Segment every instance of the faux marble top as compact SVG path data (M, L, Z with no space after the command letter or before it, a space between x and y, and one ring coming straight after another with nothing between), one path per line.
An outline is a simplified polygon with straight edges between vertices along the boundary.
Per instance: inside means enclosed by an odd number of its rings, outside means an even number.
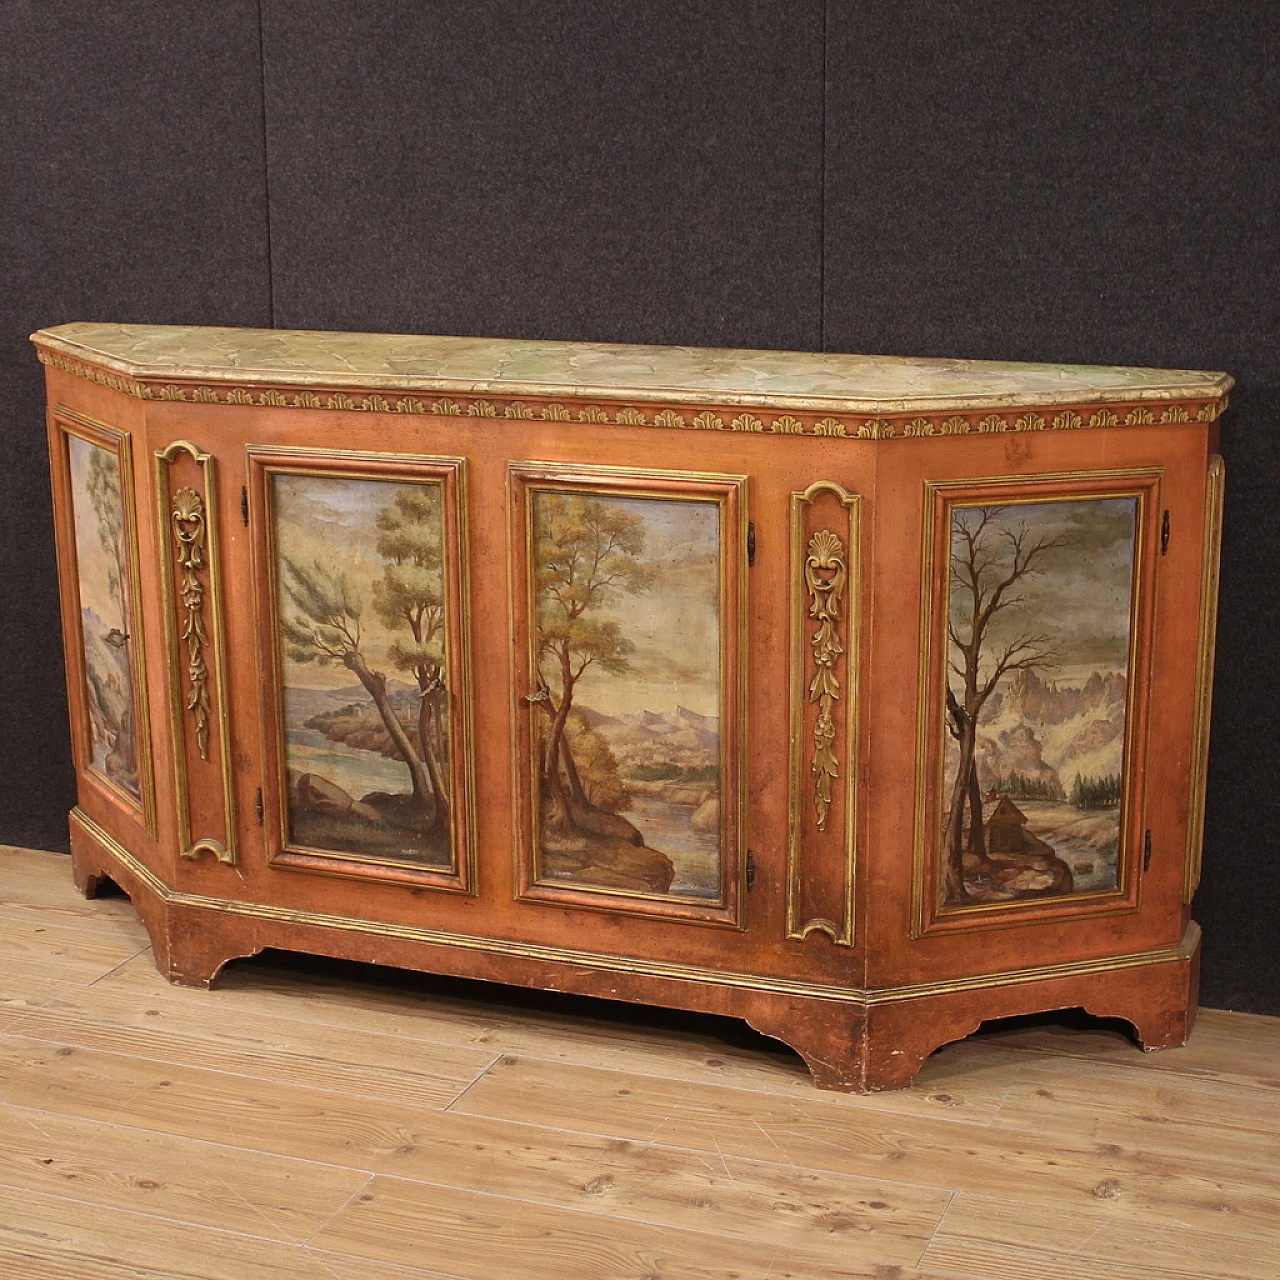
M1234 383L1226 374L1201 371L681 347L207 327L72 323L38 331L32 338L40 346L132 378L414 391L443 391L744 405L882 413L971 407L1207 398L1220 398Z

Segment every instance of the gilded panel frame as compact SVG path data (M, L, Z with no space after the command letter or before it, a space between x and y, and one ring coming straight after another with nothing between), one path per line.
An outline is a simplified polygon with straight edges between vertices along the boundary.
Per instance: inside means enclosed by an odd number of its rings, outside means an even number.
M146 649L131 434L59 404L51 410L58 453L53 471L57 504L61 512L64 595L64 608L74 603L74 612L66 619L68 636L67 659L71 674L72 706L71 726L77 777L142 827L153 840L158 835L154 761L146 669ZM118 463L127 602L124 611L132 632L125 639L131 643L130 685L134 706L139 778L139 800L93 766L88 733L89 720L88 667L81 609L81 588L69 441L73 437L113 454Z
M1133 911L1140 905L1145 817L1145 774L1158 556L1160 491L1164 467L1131 468L969 478L924 483L921 594L911 932L913 939L940 932L964 932ZM1037 899L949 906L942 903L938 828L944 768L941 690L947 651L944 623L949 611L949 578L937 570L949 562L950 514L953 507L977 506L998 499L1002 506L1030 505L1126 497L1136 499L1133 571L1131 589L1125 731L1116 888Z
M253 580L258 599L259 655L263 689L264 781L262 823L267 836L266 860L269 866L303 872L426 888L475 896L477 889L473 704L471 695L472 639L468 478L466 458L458 457L251 444L246 447L247 490L254 560ZM445 868L290 843L282 652L278 600L279 584L273 477L278 475L415 484L438 483L442 493L444 591L448 618L444 647L446 679L450 691L449 721L452 744L449 767L454 799L450 812L451 866Z
M517 900L616 912L621 911L672 921L746 928L744 899L747 880L746 797L748 479L745 475L509 460L507 467L509 507L508 555L512 588L512 631L518 710L513 723L513 778L517 809L514 850ZM543 685L533 638L537 613L532 495L541 492L598 495L621 498L716 503L719 509L721 862L722 895L712 903L705 899L546 879L541 870L537 739L531 719Z

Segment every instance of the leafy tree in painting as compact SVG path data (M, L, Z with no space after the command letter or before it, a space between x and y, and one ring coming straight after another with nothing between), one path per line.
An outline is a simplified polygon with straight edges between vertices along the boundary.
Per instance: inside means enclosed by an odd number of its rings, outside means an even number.
M946 693L948 730L957 743L958 761L946 812L943 835L945 892L948 902L965 902L969 896L965 883L965 814L968 809L967 851L971 867L979 872L991 869L984 843L982 801L975 762L979 714L1001 680L1010 672L1035 670L1057 665L1048 634L1005 624L1008 612L1024 601L1017 584L1042 573L1052 552L1067 544L1062 534L1034 535L1024 522L1014 522L1007 507L957 507L953 512L951 527L951 606L947 629L951 648ZM951 674L959 679L959 692L952 688Z
M282 555L282 588L293 608L289 614L282 610L281 631L286 654L296 663L344 666L355 675L374 703L390 738L410 773L414 803L427 813L433 793L431 777L416 747L396 715L388 695L386 675L370 667L362 647L362 601L345 573L325 568L317 559L306 565Z
M394 668L411 674L417 682L420 698L417 732L419 750L428 775L432 800L432 829L438 832L448 830L450 799L446 770L448 743L444 645L445 607L442 540L441 490L438 484L399 488L393 502L379 511L377 549L385 564L382 578L373 585L373 607L387 629L406 634L389 651Z
M640 842L638 834L620 817L602 824L607 811L590 801L567 729L579 680L590 667L618 676L627 673L634 643L623 635L618 621L601 614L619 594L648 591L654 580L652 571L641 563L645 545L644 520L617 504L587 496L543 493L537 496L536 531L538 666L547 687L545 704L550 720L541 743L540 780L549 808L545 816L548 826L565 830L604 831Z
M89 447L86 474L86 488L95 514L98 539L107 556L107 583L109 593L117 608L120 624L103 638L115 648L123 650L128 642L129 621L125 595L126 574L122 499L120 485L119 458L102 447ZM137 748L132 694L128 686L128 660L122 662L125 670L123 695L112 699L105 690L98 689L99 703L103 708L118 707L118 720L115 744L108 761L109 771L134 785L138 775ZM87 673L92 682L94 674L91 670Z
M632 794L621 774L618 761L605 738L576 710L565 725L566 745L585 793L586 800L597 809L610 813L619 813L631 808L633 801Z

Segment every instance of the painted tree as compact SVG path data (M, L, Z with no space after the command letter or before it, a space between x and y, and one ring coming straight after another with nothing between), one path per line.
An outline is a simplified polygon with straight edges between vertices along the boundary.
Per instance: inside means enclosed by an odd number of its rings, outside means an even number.
M621 594L648 591L654 580L652 571L641 563L646 538L643 518L608 500L582 495L540 493L535 500L538 666L547 688L545 703L550 720L544 736L540 764L541 778L555 811L547 816L554 825L580 827L593 811L566 733L578 682L590 667L615 675L626 673L635 644L623 634L619 622L602 613Z
M950 643L946 697L948 731L957 743L958 762L949 797L943 834L946 859L944 877L947 901L958 902L968 899L964 876L966 847L964 836L966 808L968 813L967 854L979 869L988 865L983 832L982 798L976 768L977 727L980 713L1002 679L1009 673L1055 666L1057 659L1047 634L1016 625L1016 606L1025 602L1016 585L1043 572L1052 552L1068 544L1065 535L1055 533L1033 534L1024 521L1015 522L1008 507L955 507L951 520L950 605L948 632ZM959 689L953 690L951 676L958 677Z
M430 780L433 830L442 831L448 828L451 803L446 768L448 749L447 705L448 695L445 683L445 593L443 559L442 491L438 483L399 487L392 503L381 510L377 517L377 551L385 562L382 578L373 584L373 606L385 627L404 636L391 647L389 657L394 667L415 677L420 695L417 732L419 749Z
M126 574L123 510L120 482L120 463L115 453L93 445L87 452L86 487L94 512L98 538L107 558L107 584L109 593L117 608L119 622L102 638L114 648L120 650L126 672L122 696L115 700L102 695L98 701L104 708L118 701L120 720L111 759L112 769L131 784L138 776L137 748L132 691L129 682L128 669L132 659L128 645L130 626L125 590Z
M317 559L306 565L282 555L281 587L292 607L292 612L281 611L281 631L286 653L293 661L327 666L340 665L351 671L369 694L396 749L408 769L415 801L425 812L433 797L430 776L413 742L395 714L387 691L385 674L371 669L362 648L362 601L345 573L324 567Z
M568 756L572 761L588 802L595 808L608 813L621 813L631 808L633 803L632 793L621 775L619 763L607 741L587 720L580 711L575 711L566 723L565 733Z

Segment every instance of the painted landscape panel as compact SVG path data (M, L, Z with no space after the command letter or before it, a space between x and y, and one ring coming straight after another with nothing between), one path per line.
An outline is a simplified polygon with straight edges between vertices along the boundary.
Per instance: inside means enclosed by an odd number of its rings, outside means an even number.
M544 690L538 709L535 745L540 876L545 880L631 893L712 902L722 901L720 505L710 500L535 490L531 494L536 606L535 662Z
M1091 894L1116 890L1124 779L1130 643L1138 509L1137 497L1121 496L995 506L959 505L950 507L949 593L943 788L941 798L942 902L950 907Z
M445 867L453 866L450 721L446 642L448 627L442 482L413 482L314 474L278 473L271 476L280 669L282 674L289 844L371 860Z
M132 604L119 458L115 452L80 437L67 434L89 725L89 765L141 806L140 748L133 665Z

